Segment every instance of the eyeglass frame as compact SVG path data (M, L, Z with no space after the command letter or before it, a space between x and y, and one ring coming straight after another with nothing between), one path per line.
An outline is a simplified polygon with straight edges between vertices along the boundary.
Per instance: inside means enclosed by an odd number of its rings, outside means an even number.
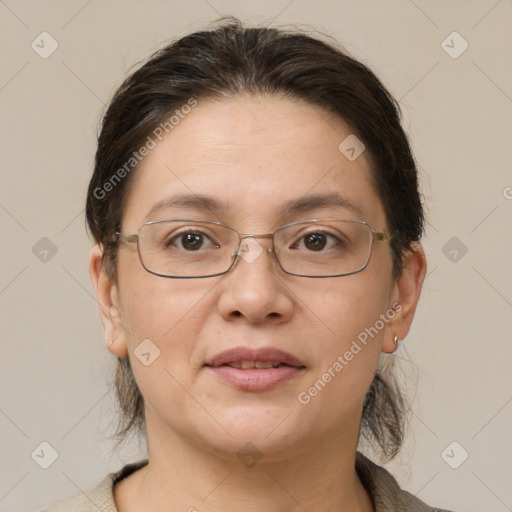
M269 253L274 253L275 259L282 270L287 274L300 277L315 278L343 277L359 273L366 269L370 261L374 242L377 241L391 241L394 237L382 231L376 233L366 221L339 219L319 219L295 221L278 227L273 233L261 234L254 234L240 233L235 229L221 222L186 218L180 219L167 219L156 221L149 221L140 226L136 233L132 234L125 234L117 231L112 235L111 242L136 243L140 263L147 272L160 277L176 279L196 279L214 277L227 274L235 265L240 255L240 249L245 238L270 238L272 241L272 246L268 250ZM186 221L219 225L227 228L238 235L239 243L232 257L232 263L226 271L202 276L177 276L159 273L149 269L145 264L141 254L139 241L140 239L139 232L144 226L168 222L177 221L181 222ZM328 222L332 221L343 222L347 222L366 226L372 234L368 258L364 266L357 270L347 273L331 275L325 275L315 276L298 274L290 272L284 269L275 251L274 240L275 233L282 229L298 224L305 223Z

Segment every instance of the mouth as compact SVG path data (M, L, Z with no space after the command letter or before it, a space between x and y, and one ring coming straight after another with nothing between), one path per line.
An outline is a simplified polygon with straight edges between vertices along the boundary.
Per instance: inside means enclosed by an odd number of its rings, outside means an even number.
M233 386L245 391L264 391L286 382L302 373L306 367L302 361L291 354L275 348L269 347L258 349L251 349L243 347L238 347L218 354L205 362L205 367L214 372L219 378Z
M263 369L276 368L285 365L284 363L275 363L271 361L255 361L247 360L245 361L231 362L220 366L228 366L233 368L237 368L245 370L255 368L259 369Z
M260 368L265 369L284 365L297 368L305 367L304 363L294 355L276 348L268 347L254 349L243 347L235 347L235 348L219 353L206 361L205 365L212 367L227 366L244 369Z

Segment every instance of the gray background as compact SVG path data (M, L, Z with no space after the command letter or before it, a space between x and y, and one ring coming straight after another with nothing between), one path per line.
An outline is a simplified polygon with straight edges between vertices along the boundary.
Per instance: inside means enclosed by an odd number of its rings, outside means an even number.
M511 137L512 133L511 0L417 0L375 1L283 0L238 2L225 0L157 1L40 1L0 0L0 42L3 60L0 72L1 152L0 218L2 241L0 276L0 302L2 337L0 416L1 442L0 511L32 512L92 488L109 472L146 455L135 442L116 452L107 439L113 414L113 396L107 384L116 359L105 349L101 324L88 274L89 241L84 231L84 198L92 167L97 126L105 104L130 68L168 40L201 28L219 16L233 14L252 24L307 24L338 39L356 57L372 67L401 103L407 130L421 168L429 222L424 243L430 265L414 327L399 353L404 381L414 399L406 443L399 457L388 467L404 487L428 503L460 511L512 510L512 407L511 364L512 294L512 242L510 223L512 208ZM51 452L42 442L48 442L59 456L46 470L40 466ZM51 39L39 35L46 30L59 46L46 60L40 56L51 49Z

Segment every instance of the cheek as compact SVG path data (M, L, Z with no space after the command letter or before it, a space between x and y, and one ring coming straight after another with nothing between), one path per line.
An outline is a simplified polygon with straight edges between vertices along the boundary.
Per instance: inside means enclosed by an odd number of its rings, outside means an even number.
M299 314L304 317L306 326L316 325L323 342L318 344L318 348L330 347L331 350L342 349L362 332L374 325L390 306L390 299L392 290L391 279L387 280L378 277L372 269L368 268L364 271L357 274L326 280L313 287L297 282L291 287L294 293L298 297L301 310Z
M309 337L315 349L315 359L312 372L299 403L309 403L320 416L343 415L348 410L359 408L373 379L381 352L382 342L387 324L382 318L389 309L390 287L381 280L375 279L371 272L364 273L346 276L337 281L333 280L326 286L319 287L305 295L296 290L297 295L307 296L303 313L311 319L306 324L319 326L315 333L309 328ZM332 404L338 404L337 413L333 412Z
M153 275L143 270L133 268L124 273L125 279L121 284L123 322L127 327L127 343L130 354L137 355L139 345L145 340L151 340L164 356L171 355L169 361L178 372L189 366L190 358L209 309L212 294L209 292L215 287L215 282L172 279L168 279ZM158 362L162 363L163 357L160 357Z
M141 275L134 271L126 280L126 290L131 290L123 296L122 315L128 327L127 342L134 377L147 405L155 412L182 410L185 401L189 407L195 407L193 402L184 391L193 385L195 375L194 360L198 342L207 317L212 308L210 291L214 286L213 282L205 287L205 282L186 280L171 280L152 275L142 270L148 275Z

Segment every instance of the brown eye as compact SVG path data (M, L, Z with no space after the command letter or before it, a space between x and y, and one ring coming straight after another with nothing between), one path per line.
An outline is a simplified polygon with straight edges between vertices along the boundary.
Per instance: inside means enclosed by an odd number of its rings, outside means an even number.
M180 232L171 237L167 237L167 241L163 244L167 248L174 248L188 252L197 251L204 249L209 249L213 247L217 247L208 236L200 232L194 231Z
M181 244L184 249L194 251L200 249L203 243L203 235L196 233L188 233L180 237Z
M322 250L326 246L327 242L327 238L325 234L321 233L312 233L304 236L304 241L306 248L313 251L317 251Z

